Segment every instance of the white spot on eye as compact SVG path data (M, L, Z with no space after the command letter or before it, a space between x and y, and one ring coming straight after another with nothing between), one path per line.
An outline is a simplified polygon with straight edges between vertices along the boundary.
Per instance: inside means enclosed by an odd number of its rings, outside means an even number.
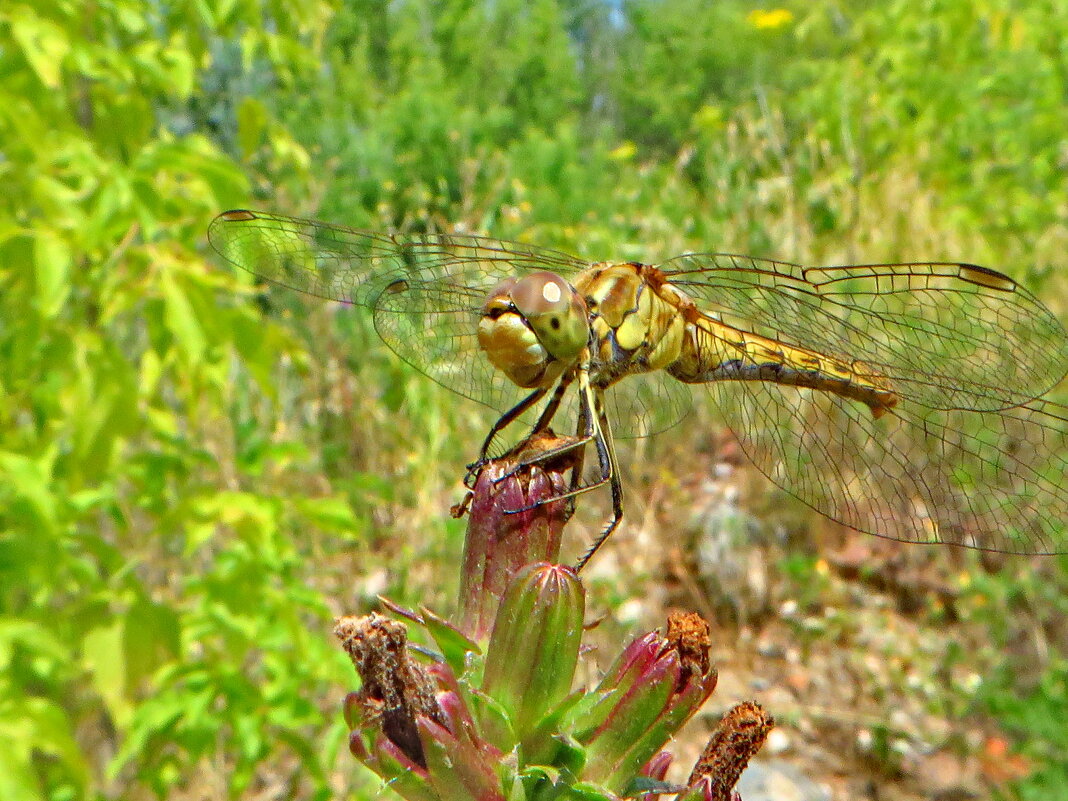
M544 284L542 292L544 300L550 303L557 303L561 298L561 290L558 284L554 282L549 281Z

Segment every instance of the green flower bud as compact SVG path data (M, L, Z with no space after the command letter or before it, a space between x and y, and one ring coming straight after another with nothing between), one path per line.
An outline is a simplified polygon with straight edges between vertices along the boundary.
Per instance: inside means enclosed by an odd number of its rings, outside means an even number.
M482 689L504 707L511 716L513 731L520 734L534 731L540 721L566 697L571 687L577 662L584 618L584 592L581 584L571 567L538 564L529 566L518 574L508 588L501 602L487 650Z

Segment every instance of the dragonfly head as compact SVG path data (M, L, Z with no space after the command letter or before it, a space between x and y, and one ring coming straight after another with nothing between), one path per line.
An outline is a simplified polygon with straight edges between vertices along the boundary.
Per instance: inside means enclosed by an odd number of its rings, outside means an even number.
M528 388L542 386L556 379L579 355L589 341L589 326L585 303L577 291L561 277L549 272L536 272L518 279L512 278L500 282L487 296L478 330L479 343L492 363L520 387Z

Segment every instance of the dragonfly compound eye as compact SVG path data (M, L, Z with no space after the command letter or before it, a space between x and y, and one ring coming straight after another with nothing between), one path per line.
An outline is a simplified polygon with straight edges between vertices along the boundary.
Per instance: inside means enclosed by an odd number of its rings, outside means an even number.
M558 372L550 376L549 366L551 358L512 300L511 292L517 282L512 278L500 282L488 294L482 308L482 312L477 331L479 345L491 363L505 374L514 383L523 388L537 387L558 376Z
M509 278L495 286L486 298L478 328L478 341L491 363L521 387L530 388L549 385L571 366L588 342L589 330L584 303L574 288L560 277L548 272L537 272L518 280Z
M539 341L554 358L566 362L574 360L588 343L589 335L589 325L585 304L577 291L562 278L550 272L536 272L518 280L511 289L510 296L516 308L536 334Z

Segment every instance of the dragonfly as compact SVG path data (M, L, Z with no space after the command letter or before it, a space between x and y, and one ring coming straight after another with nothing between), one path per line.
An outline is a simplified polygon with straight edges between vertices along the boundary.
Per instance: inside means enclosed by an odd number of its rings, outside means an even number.
M591 262L548 248L461 233L386 234L257 211L233 210L219 215L209 226L209 240L219 255L260 279L314 296L368 308L380 338L405 361L445 387L500 412L473 466L485 465L498 434L519 419L543 433L558 415L574 421L576 434L563 447L594 450L597 476L583 480L576 469L568 499L606 484L611 489L612 515L577 565L580 570L623 520L623 491L612 427L639 437L678 425L693 405L690 385L699 384L718 419L732 431L748 458L771 482L823 515L859 531L911 543L940 543L1014 554L1068 553L1068 409L1051 398L1068 371L1068 335L1056 316L1022 285L989 267L950 262L811 267L741 255L692 252L654 265L631 262Z

